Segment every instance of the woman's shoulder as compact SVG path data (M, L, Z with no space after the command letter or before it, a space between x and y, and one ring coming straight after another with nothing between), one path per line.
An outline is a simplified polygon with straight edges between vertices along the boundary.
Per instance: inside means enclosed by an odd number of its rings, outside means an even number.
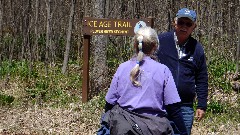
M159 67L163 68L167 68L167 66L158 61L151 59L151 61L156 68L160 68Z
M133 61L133 60L130 59L130 60L123 62L120 64L119 65L120 68L128 67L128 66L132 65Z
M116 72L120 73L121 72L125 72L131 68L132 68L132 66L134 62L131 60L127 60L129 61L126 61L122 63L120 63L118 67Z
M156 71L157 69L158 72L161 71L165 72L169 70L167 66L155 60L150 60L150 61L147 65L148 67L148 65L152 68L150 69Z

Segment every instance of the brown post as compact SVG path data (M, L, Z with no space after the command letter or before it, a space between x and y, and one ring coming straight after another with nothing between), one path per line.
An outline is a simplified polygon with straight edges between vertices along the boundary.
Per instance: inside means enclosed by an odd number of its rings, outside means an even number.
M154 18L150 16L150 17L147 18L151 20L147 22L150 23L150 27L153 28L154 26Z
M82 102L85 103L88 101L88 97L89 85L89 65L90 49L90 35L84 35L84 39L83 41L84 45L83 48L84 46L83 55L83 75L82 90Z

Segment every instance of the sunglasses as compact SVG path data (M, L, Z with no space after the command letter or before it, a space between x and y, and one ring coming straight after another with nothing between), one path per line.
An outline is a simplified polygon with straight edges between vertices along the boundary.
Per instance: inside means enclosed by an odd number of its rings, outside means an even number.
M178 20L177 23L177 25L184 26L184 25L188 27L190 27L194 24L190 22L185 22L181 20Z

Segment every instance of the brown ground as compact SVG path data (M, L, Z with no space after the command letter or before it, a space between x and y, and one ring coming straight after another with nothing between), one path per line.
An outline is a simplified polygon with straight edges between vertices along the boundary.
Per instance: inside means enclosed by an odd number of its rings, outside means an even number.
M99 120L99 116L102 114L100 110L91 111L81 110L82 106L72 104L68 109L55 109L47 107L41 108L37 107L37 106L29 108L13 109L0 109L0 133L5 134L15 134L20 135L27 134L25 135L34 134L57 134L70 135L68 134L77 135L94 135L96 130L98 129ZM198 124L195 121L192 132L192 135L239 135L240 127L240 123L237 124L227 120L225 123L220 123L222 122L216 124L217 120L213 119L206 119Z

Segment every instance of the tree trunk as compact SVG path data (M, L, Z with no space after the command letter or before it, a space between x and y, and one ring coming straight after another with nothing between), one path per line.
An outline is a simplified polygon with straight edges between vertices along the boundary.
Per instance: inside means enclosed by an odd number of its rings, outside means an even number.
M45 56L45 67L46 65L46 68L49 63L49 58L50 60L49 55L49 50L51 42L51 34L50 36L51 30L50 26L51 22L51 0L47 0L45 1L46 3L47 19L46 26L46 41Z
M220 43L222 46L222 50L224 50L224 46L225 47L223 42L225 39L225 37L223 33L223 15L224 7L222 7L223 3L224 5L223 0L221 0L220 3L220 9L221 7L220 16L218 22L220 22Z
M236 57L236 72L235 72L237 76L239 73L239 64L240 50L240 7L236 8L238 9L238 20L237 18L238 22L238 36L237 34L238 40L237 48Z
M95 94L95 91L100 92L98 91L102 90L105 84L106 79L105 78L107 73L106 56L106 37L102 35L98 35L93 37L93 53L94 61L92 78L93 80L93 86L92 90L93 90ZM104 12L103 14L104 8L103 2L104 3L105 3L104 0L93 0L93 4L94 6L93 10L93 14L95 18L103 18L104 16Z
M23 42L21 48L21 53L20 60L23 60L24 59L25 49L26 43L25 45L26 40L25 42L26 38L23 36L26 34L25 30L26 32L25 23L25 16L26 16L24 11L22 12L21 23L21 29ZM24 2L20 3L22 4L22 9L24 6Z
M208 31L208 44L207 53L208 63L212 60L210 59L211 57L211 53L212 39L212 35L213 31L212 22L213 21L212 18L212 12L213 0L210 0L210 7L209 12L208 16L209 14L208 19L208 27L210 27Z
M56 8L59 6L57 0L53 0L55 1L51 1L50 8L50 15L51 19L50 23L51 21L50 26L51 26L50 29L50 38L49 42L50 40L49 45L49 59L51 68L53 65L54 67L56 63L55 62L56 57L55 53L56 45L56 38L54 38L58 35L57 31L58 32L56 25L56 24L59 20L58 19L60 18L56 18L57 14L56 13ZM55 14L53 17L54 12Z
M66 49L65 48L64 58L62 70L62 73L65 74L67 67L69 56L70 46L71 36L73 23L74 15L75 6L76 0L71 0L71 7L69 21L67 36Z
M32 49L30 43L31 45L30 33L31 17L31 10L32 4L32 0L28 0L27 15L26 23L27 27L27 35L26 39L27 39L26 43L27 47L26 45L27 49L27 59L28 59L30 64L29 65L29 72L30 70L29 75L32 70L33 65L32 58Z
M0 0L0 37L2 37L3 36L3 33L2 33L3 32L3 26L2 26L3 25L3 3L2 0ZM1 56L0 56L1 57ZM0 59L1 59L1 58Z
M169 4L168 15L168 30L169 32L172 28L172 22L174 18L175 15L173 14L175 13L174 10L175 5L173 4L175 4L173 0L169 1L169 2L168 6ZM166 3L168 3L167 0Z
M39 59L39 55L38 40L39 36L38 29L38 25L39 17L38 19L39 13L39 0L35 0L35 15L34 30L35 35L34 33L34 35L35 37L33 49L32 51L34 59L33 57L33 59L38 61Z

